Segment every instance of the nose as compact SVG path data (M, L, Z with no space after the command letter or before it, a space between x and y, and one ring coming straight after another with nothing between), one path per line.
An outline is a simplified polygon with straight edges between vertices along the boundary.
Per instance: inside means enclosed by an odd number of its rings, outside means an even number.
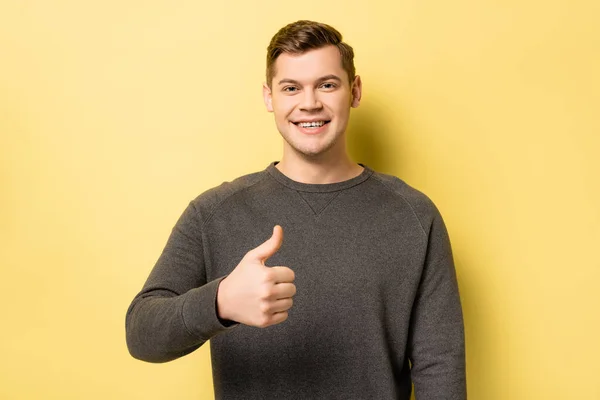
M317 95L314 91L310 90L306 90L303 95L300 105L300 110L305 111L310 111L319 110L322 108L322 104Z

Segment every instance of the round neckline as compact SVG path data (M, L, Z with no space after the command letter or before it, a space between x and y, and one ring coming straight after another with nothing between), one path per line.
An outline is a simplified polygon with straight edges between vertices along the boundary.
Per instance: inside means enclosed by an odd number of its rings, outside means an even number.
M276 168L277 161L275 161L270 163L266 170L274 179L285 186L298 191L322 193L344 190L357 185L368 179L372 175L373 171L367 166L359 163L358 165L363 166L363 171L357 176L344 181L325 184L314 184L304 183L292 180Z

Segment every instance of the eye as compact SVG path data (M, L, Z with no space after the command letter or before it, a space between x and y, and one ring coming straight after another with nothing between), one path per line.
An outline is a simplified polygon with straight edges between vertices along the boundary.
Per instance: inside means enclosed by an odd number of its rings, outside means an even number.
M324 83L320 85L320 88L327 90L332 90L336 88L338 86L334 83L330 82L324 82Z
M292 93L296 92L299 89L295 86L287 86L283 88L282 89L283 92Z

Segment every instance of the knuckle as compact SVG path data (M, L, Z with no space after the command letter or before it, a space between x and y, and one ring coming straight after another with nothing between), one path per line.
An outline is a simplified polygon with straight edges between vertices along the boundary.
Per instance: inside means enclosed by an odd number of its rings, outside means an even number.
M263 287L260 291L259 295L260 299L264 300L269 299L272 295L272 288L270 287Z
M271 323L271 321L269 317L267 316L262 316L259 320L257 326L261 328L265 328L269 326Z
M276 277L276 276L275 272L271 269L266 269L263 276L265 281L270 282L275 281Z
M270 312L270 307L269 303L265 302L261 302L260 306L259 304L259 309L260 313L264 315Z

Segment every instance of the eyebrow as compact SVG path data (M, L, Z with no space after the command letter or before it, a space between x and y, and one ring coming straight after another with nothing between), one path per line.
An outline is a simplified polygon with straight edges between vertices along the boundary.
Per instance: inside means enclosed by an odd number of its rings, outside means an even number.
M336 75L332 74L318 78L316 83L320 83L324 81L331 80L335 80L339 82L342 82L341 78ZM295 80L291 79L284 78L278 82L278 85L287 84L285 83L295 84L299 84L299 82Z

